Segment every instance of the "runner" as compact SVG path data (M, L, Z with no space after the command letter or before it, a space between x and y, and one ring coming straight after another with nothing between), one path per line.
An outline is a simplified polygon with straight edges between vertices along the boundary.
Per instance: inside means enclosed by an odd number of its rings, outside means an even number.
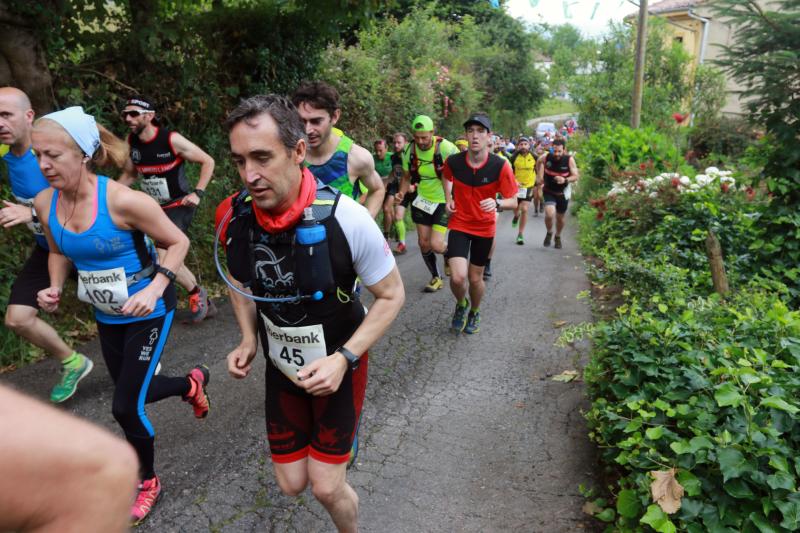
M393 180L392 171L392 160L390 154L388 154L388 147L385 139L379 139L374 142L374 150L373 157L375 169L382 181L386 190L388 188L389 182ZM383 213L383 230L384 238L388 241L390 237L390 233L394 223L394 198L389 194L388 189L385 193L382 207Z
M410 202L414 200L415 196L416 186L406 195L401 203L396 203L395 196L399 190L400 182L403 175L403 167L402 165L403 153L407 144L407 137L405 133L394 133L393 140L393 152L391 156L392 168L392 177L387 187L385 202L390 200L394 205L394 216L393 216L397 238L397 245L393 252L399 255L406 253L406 235L405 212Z
M128 515L136 484L137 459L130 445L106 431L76 417L26 397L0 385L0 428L3 450L0 458L0 531L31 532L95 531L112 533L128 531Z
M94 173L93 169L111 164L121 168L127 162L126 144L103 129L102 137L93 117L84 113L81 107L71 107L37 119L31 135L41 170L52 187L37 194L34 204L48 239L50 285L38 293L39 304L45 311L53 312L58 308L65 279L73 262L78 271L78 298L94 306L102 353L114 384L112 413L139 457L141 483L131 513L131 522L136 525L147 517L160 496L161 484L154 471L154 431L145 411L145 403L179 395L192 406L196 417L205 418L209 407L205 389L210 375L205 367L195 367L184 377L168 377L154 374L169 334L175 308L174 271L179 268L189 247L189 241L150 197ZM155 262L156 250L147 235L164 244L166 251L160 264Z
M213 158L180 134L169 130L158 123L153 103L139 95L128 100L121 114L123 119L131 131L128 137L130 157L135 169L129 169L119 178L119 183L130 186L137 180L137 171L142 177L140 188L156 200L173 223L187 236L194 214L212 177L215 163ZM189 294L190 322L196 323L216 315L216 307L209 298L206 289L198 285L196 277L183 263L176 271L176 280ZM184 161L200 164L200 175L196 188L191 190L185 174ZM163 259L165 248L157 243L159 256Z
M480 330L480 305L485 288L483 270L493 243L496 227L496 212L503 208L514 209L517 204L516 194L518 190L510 164L489 151L489 138L491 134L491 121L485 113L472 114L464 124L469 145L469 150L447 159L444 166L445 187L448 212L452 215L449 222L448 253L451 269L450 288L456 300L456 307L451 326L454 331L474 334ZM502 196L502 200L497 199L498 194ZM465 297L469 291L469 300Z
M530 144L527 138L521 137L518 143L518 148L516 152L512 157L510 161L512 165L519 189L517 195L518 205L514 212L514 216L512 220L512 227L519 227L516 244L520 245L524 245L524 230L526 225L528 208L534 195L534 187L536 180L535 166L536 162L535 157L530 152Z
M367 211L343 193L321 183L302 165L306 150L303 121L287 98L275 95L259 95L243 101L227 118L233 159L247 190L224 201L217 209L217 223L226 245L227 264L234 286L246 286L257 297L273 300L254 303L247 294L231 290L231 300L242 334L241 344L228 355L228 371L235 379L248 376L260 337L268 360L266 374L266 426L276 480L284 494L298 496L310 482L314 496L326 508L339 532L356 532L358 519L358 496L346 480L346 469L356 435L367 381L368 349L382 336L397 315L404 301L403 285L388 245ZM358 275L375 298L369 313L349 289ZM319 298L304 297L319 292Z
M314 176L325 184L331 185L350 197L358 199L363 194L362 185L366 190L366 198L364 204L374 219L380 211L385 193L384 186L377 172L371 155L368 150L356 144L340 130L333 130L341 115L339 104L339 95L335 88L324 82L316 81L302 84L294 93L292 100L305 124L305 130L308 137L308 149L305 163Z
M416 225L420 250L423 259L432 276L431 280L424 289L425 292L435 292L441 289L443 285L435 254L444 254L446 250L445 235L447 231L447 215L444 192L441 178L444 161L450 156L459 152L458 148L449 141L434 134L434 126L431 118L421 114L412 121L413 141L403 153L403 168L404 174L396 200L402 203L412 184L417 184L417 195L412 204L412 220Z
M556 218L556 230L554 242L554 248L558 249L562 248L561 234L565 224L565 214L567 210L570 192L570 184L578 181L579 173L574 158L566 152L564 139L557 139L553 141L553 153L546 153L539 163L537 173L537 182L543 185L543 193L545 208L545 224L547 231L543 244L546 247L550 246L552 238L553 218Z
M468 150L468 148L469 144L467 140L462 138L458 138L454 143L459 149L462 153Z
M3 158L7 168L12 193L18 202L3 201L0 211L0 224L4 229L26 223L33 233L34 243L32 250L11 288L5 316L5 326L15 333L53 356L61 362L62 378L51 390L50 400L58 404L68 399L75 393L79 381L92 370L93 364L91 360L69 347L50 324L38 317L37 293L50 285L48 271L48 245L41 228L32 211L33 199L41 191L48 188L49 184L40 170L31 147L31 135L34 113L27 95L18 89L11 87L1 87L0 92L0 144L10 147Z

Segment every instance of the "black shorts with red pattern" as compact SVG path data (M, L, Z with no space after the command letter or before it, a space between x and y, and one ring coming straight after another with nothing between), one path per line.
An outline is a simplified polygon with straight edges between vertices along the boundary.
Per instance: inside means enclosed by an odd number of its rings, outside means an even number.
M368 353L360 357L358 367L355 371L348 369L338 390L329 396L314 396L299 388L268 360L266 371L266 396L265 401L267 434L273 463L291 463L309 457L328 464L341 464L348 461L360 418L367 383Z

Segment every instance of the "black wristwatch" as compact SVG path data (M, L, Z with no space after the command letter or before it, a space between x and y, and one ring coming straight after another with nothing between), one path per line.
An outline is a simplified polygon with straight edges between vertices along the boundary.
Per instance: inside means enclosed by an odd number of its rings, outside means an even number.
M338 352L342 354L348 362L348 365L351 370L357 370L359 363L359 357L343 346L338 349Z
M502 209L500 202L497 198L495 198L496 206L496 211L501 213Z
M172 271L160 265L158 265L156 269L156 272L162 274L169 279L170 282L174 282L176 279L176 274Z
M205 194L205 190L197 188L192 191L200 198L202 199Z

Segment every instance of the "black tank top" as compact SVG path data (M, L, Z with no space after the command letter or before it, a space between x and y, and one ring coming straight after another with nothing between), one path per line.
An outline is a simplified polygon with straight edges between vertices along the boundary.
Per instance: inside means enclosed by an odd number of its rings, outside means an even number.
M162 205L168 204L189 193L188 182L185 175L183 160L174 150L171 143L172 132L163 127L159 127L154 138L147 142L142 141L138 136L132 134L128 137L131 159L137 170L142 176L140 188Z
M557 184L554 177L559 176L566 178L570 175L569 161L572 156L565 153L561 158L557 159L551 154L547 154L545 162L544 175L544 189L549 192L558 194L562 194L567 185L567 181L562 184Z

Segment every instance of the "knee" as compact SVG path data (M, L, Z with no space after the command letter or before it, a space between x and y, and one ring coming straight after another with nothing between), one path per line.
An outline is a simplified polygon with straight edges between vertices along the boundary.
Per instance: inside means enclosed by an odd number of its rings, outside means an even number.
M278 477L277 479L280 490L286 495L291 497L295 497L301 494L305 490L307 483L307 479L291 479Z
M16 332L27 330L32 327L36 319L37 312L36 308L24 306L9 306L6 313L4 322L6 327Z
M442 254L446 251L446 245L443 240L439 242L432 243L431 247L435 253Z
M431 242L429 238L424 238L420 236L418 239L419 248L423 251L427 251L431 249Z
M455 286L463 286L466 282L466 276L461 272L457 272L451 269L451 283Z
M470 286L475 287L480 285L483 281L483 272L474 272L474 271L469 273L469 280Z
M528 211L528 202L521 202L520 204L520 208L522 213L527 213Z
M125 401L114 398L112 405L112 414L114 418L123 429L124 430L131 429L136 424L139 419L136 405L130 401Z
M315 498L321 503L326 506L336 502L341 496L343 485L338 483L331 483L330 481L316 480L312 480L312 492Z

